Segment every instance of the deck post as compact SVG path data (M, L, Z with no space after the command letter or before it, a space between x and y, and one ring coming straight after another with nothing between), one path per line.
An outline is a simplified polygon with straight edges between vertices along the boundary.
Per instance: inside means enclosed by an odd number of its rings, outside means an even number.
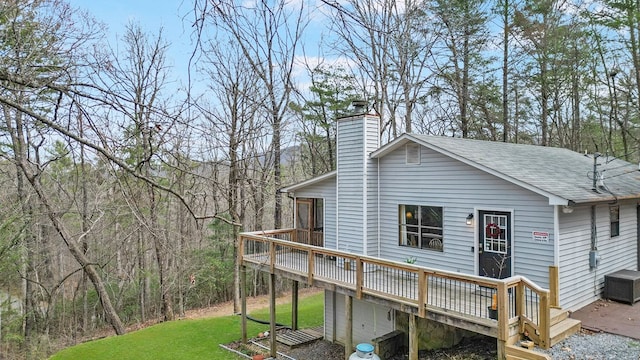
M520 281L516 288L516 313L515 315L522 319L522 315L524 315L525 307L526 307L525 300L525 287L523 283ZM525 322L521 320L519 322L519 333L524 333L525 329Z
M293 279L292 288L292 320L291 318L292 323L291 326L292 330L297 330L298 328L298 293L299 285L298 281L294 280Z
M426 301L428 293L427 287L428 281L426 273L424 269L420 269L418 273L419 278L418 279L418 313L419 317L424 318L426 317Z
M498 359L506 359L506 345L508 338L508 322L509 318L508 307L509 300L506 283L502 281L498 283L497 290L498 325L497 347Z
M549 283L550 297L549 301L551 307L555 308L559 308L559 268L556 266L549 266Z
M241 323L242 341L243 345L247 343L247 317L246 310L247 312L246 293L246 266L240 265L239 269L240 273L240 286L241 308Z
M269 284L270 306L270 356L275 359L277 355L276 340L276 284L276 275L273 273L269 273Z
M345 312L346 324L345 347L345 360L349 360L353 347L353 336L352 332L353 328L352 303L352 298L349 294L345 294Z
M409 316L409 360L418 360L419 358L418 356L419 348L418 344L419 340L417 328L416 314L410 313Z

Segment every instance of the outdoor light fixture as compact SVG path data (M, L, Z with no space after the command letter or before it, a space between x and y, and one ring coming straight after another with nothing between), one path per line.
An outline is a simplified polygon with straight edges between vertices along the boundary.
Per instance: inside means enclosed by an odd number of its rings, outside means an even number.
M473 217L474 217L473 213L470 213L466 218L466 224L468 225L472 225Z

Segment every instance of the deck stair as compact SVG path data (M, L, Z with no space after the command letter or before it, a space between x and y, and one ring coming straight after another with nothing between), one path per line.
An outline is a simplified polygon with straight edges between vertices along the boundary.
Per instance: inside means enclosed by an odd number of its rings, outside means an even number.
M506 359L509 360L550 360L552 359L549 355L517 346L518 345L506 345Z
M579 332L581 328L581 321L575 319L569 318L569 313L567 310L552 308L551 313L550 346L553 346L570 336Z
M555 324L553 324L550 330L551 336L551 347L558 343L562 341L568 337L579 332L581 328L581 321L571 318L567 318Z
M575 319L569 318L569 312L561 309L553 308L552 307L550 317L551 326L550 331L550 346L554 346L568 337L579 332L581 327L581 321ZM506 358L509 360L532 360L551 359L546 355L534 350L526 349L516 345L508 345L506 348ZM525 330L527 334L536 344L540 345L540 337L527 325L525 325Z

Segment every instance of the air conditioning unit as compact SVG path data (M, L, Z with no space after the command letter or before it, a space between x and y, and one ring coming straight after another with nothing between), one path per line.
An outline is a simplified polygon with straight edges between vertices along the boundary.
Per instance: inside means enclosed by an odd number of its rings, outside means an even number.
M626 270L621 270L611 274L605 275L604 298L632 304L639 300L640 300L640 271Z

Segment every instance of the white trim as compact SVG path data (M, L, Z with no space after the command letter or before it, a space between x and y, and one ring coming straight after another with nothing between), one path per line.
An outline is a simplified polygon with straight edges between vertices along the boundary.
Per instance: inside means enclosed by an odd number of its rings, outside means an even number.
M339 216L340 210L339 212L340 205L339 186L338 182L339 177L340 161L338 143L340 128L339 124L336 124L336 152L335 156L336 160L336 167L335 174L336 178L335 191L335 198L336 202L335 209L335 217L336 215L335 224L336 224L335 233L336 238L335 241L335 249L339 251L340 235L340 227Z
M322 208L323 214L323 240L323 247L326 247L326 229L327 231L326 222L326 218L327 212L326 214L327 208L326 203L327 205L326 199L325 197L321 197L321 198L323 202L323 210Z
M474 219L471 226L473 227L473 241L474 255L473 253L475 275L479 275L479 243L478 220L479 222L478 211L479 211L477 207L474 207L472 212L474 217L472 218Z
M296 229L297 221L297 215L298 211L297 206L298 208L297 200L297 196L294 195L293 200L294 204L293 219L292 229Z
M562 205L554 205L554 234L553 238L554 256L554 266L559 267L560 261L560 224L559 215Z
M376 214L377 220L377 257L381 257L381 204L380 197L381 199L380 193L381 195L380 188L380 163L379 159L375 159L377 168L377 172L376 176L377 180L377 192L376 196L377 204L377 216Z
M511 249L512 247L511 254L511 275L509 276L514 276L516 268L515 267L515 257L516 251L515 253L516 248L515 243L516 243L515 230L516 218L515 214L515 210L511 210L510 212L511 218Z
M511 233L510 241L511 245L511 257L510 262L511 268L511 272L510 276L515 276L515 225L516 221L515 210L514 208L486 207L474 207L474 219L476 219L473 226L474 226L476 234L475 240L476 240L475 250L476 276L482 276L479 272L479 239L480 237L478 229L480 220L478 215L480 211L491 212L500 212L509 213L511 221L510 231Z
M363 172L362 177L363 184L362 205L363 210L362 213L363 218L362 221L362 254L368 255L368 236L367 232L368 216L368 173L367 169L368 161L367 163L368 157L367 151L368 143L368 139L367 132L368 124L366 116L364 116L361 121L362 129L362 162L363 160L362 169Z

